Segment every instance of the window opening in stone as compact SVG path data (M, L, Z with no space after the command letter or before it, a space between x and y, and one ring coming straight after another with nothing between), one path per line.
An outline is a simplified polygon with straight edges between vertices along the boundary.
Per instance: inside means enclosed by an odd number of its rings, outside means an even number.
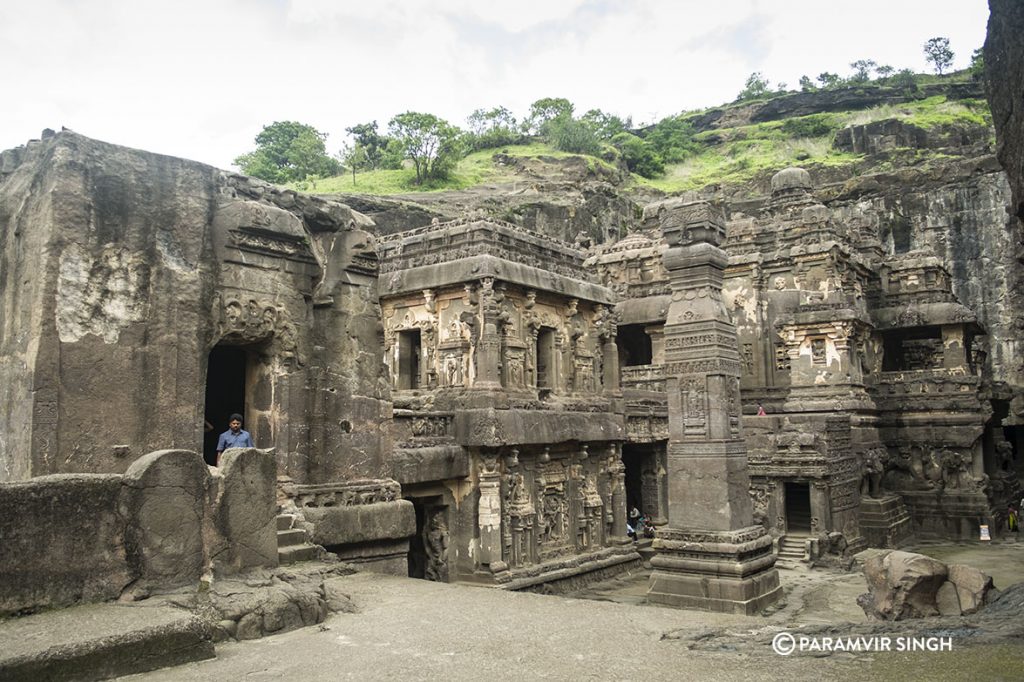
M618 328L616 342L619 348L620 360L620 366L624 367L648 365L652 364L652 345L650 336L646 332L643 325L623 325Z
M246 385L248 361L246 348L241 346L217 345L211 351L208 359L204 411L204 444L203 448L204 460L211 465L216 464L216 448L219 435L228 429L228 420L232 413L246 414Z
M943 346L940 327L922 327L920 328L891 330L883 333L883 371L909 371L941 368L943 364Z
M811 511L809 483L785 482L786 527L789 534L806 534L811 532Z
M404 330L398 333L399 363L398 389L402 390L411 389L416 389L420 387L420 371L421 337L420 329Z
M554 346L555 336L555 330L547 327L540 329L537 338L536 347L537 369L537 389L551 389L554 385L554 360L555 350Z

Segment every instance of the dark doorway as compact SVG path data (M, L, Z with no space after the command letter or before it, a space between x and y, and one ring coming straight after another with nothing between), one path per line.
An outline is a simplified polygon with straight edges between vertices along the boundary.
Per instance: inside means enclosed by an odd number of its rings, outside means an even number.
M399 365L398 390L416 389L420 387L420 357L422 348L421 343L421 333L419 329L398 331Z
M652 345L650 336L645 332L645 325L623 325L618 327L617 340L620 357L620 366L625 367L650 365L652 361Z
M229 416L234 413L246 414L246 397L245 393L247 366L247 354L245 348L238 346L216 346L211 350L208 361L204 417L204 460L211 465L216 464L216 448L219 435L228 429ZM207 424L213 428L208 430Z
M438 582L448 582L448 550L449 539L447 506L443 505L440 495L422 498L408 498L413 502L416 518L416 533L410 540L408 559L408 577L430 580Z
M543 326L538 333L536 344L536 350L537 374L536 385L538 389L551 389L554 385L554 380L555 330Z
M785 491L786 525L788 534L809 534L811 530L811 512L809 483L785 482Z
M643 502L642 470L647 450L637 448L629 444L624 444L622 448L622 458L625 469L626 507L627 514L634 508L642 511L644 507Z

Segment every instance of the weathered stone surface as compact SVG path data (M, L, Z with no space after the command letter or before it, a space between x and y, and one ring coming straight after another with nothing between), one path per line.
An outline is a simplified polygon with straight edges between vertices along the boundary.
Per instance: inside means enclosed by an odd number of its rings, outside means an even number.
M936 594L946 580L948 573L946 565L939 561L923 555L900 551L893 551L871 557L865 562L863 570L870 592L858 598L858 602L869 616L885 620L898 620L937 615Z
M962 613L956 587L953 583L947 580L941 586L936 593L936 605L939 615L946 616L958 616Z
M973 614L986 604L988 594L994 587L992 578L979 570L963 564L950 564L949 569L949 582L955 586L962 612L966 614Z
M107 604L103 605L85 605L0 622L0 677L7 682L34 682L40 680L100 680L159 669L214 657L211 629L205 619L169 606L134 606Z
M207 467L198 453L185 450L166 450L150 453L136 460L124 475L121 508L127 523L125 538L127 558L136 579L131 592L136 596L146 596L150 593L196 584L206 569L203 535L203 523L210 477Z
M226 449L221 458L221 469L223 473L222 490L219 497L215 519L216 528L226 544L212 556L215 566L223 574L235 573L256 567L275 567L278 562L276 527L277 523L276 480L277 467L274 451L251 448Z
M997 134L998 156L1010 179L1014 194L1013 213L1019 218L1024 218L1024 113L1020 106L1024 89L1024 48L1020 39L1024 26L1024 6L1015 0L989 0L990 13L984 50L984 59L986 75L985 84Z
M316 527L311 536L314 543L329 546L406 538L416 532L416 522L413 504L406 500L397 500L393 502L384 502L360 505L308 508L304 510L305 519Z
M63 474L37 478L30 481L0 486L0 615L67 606L80 602L101 601L117 598L123 589L134 578L126 559L124 541L126 519L119 512L118 503L122 490L121 477L116 475Z

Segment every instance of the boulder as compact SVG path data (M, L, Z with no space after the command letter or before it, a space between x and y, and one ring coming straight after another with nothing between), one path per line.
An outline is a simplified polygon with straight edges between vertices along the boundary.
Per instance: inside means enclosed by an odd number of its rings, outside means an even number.
M946 580L948 573L946 565L939 561L923 555L899 551L893 551L872 557L864 563L864 572L870 592L858 598L858 603L869 616L885 620L897 620L935 615L939 613L936 601L937 592Z
M979 570L963 564L953 564L948 567L949 580L955 587L962 613L966 615L976 613L986 602L986 597L989 591L993 589L993 581L991 577Z

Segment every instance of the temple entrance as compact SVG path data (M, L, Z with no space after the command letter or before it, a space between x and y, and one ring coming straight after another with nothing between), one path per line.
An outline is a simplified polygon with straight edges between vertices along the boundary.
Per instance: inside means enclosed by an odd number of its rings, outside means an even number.
M204 432L203 455L207 464L212 465L216 464L216 448L219 435L228 429L228 420L232 413L246 414L246 385L248 357L245 347L239 346L218 345L211 350L208 360L204 415Z
M804 535L811 533L811 518L810 487L808 483L802 482L785 482L785 504L787 533Z
M664 512L660 495L658 474L659 466L659 447L655 444L624 443L622 447L622 459L625 469L626 509L627 516L634 507L653 522L662 523Z
M408 559L408 576L439 582L449 582L448 557L449 534L447 519L447 507L443 505L440 495L420 498L406 498L413 502L416 518L416 532L410 540Z

